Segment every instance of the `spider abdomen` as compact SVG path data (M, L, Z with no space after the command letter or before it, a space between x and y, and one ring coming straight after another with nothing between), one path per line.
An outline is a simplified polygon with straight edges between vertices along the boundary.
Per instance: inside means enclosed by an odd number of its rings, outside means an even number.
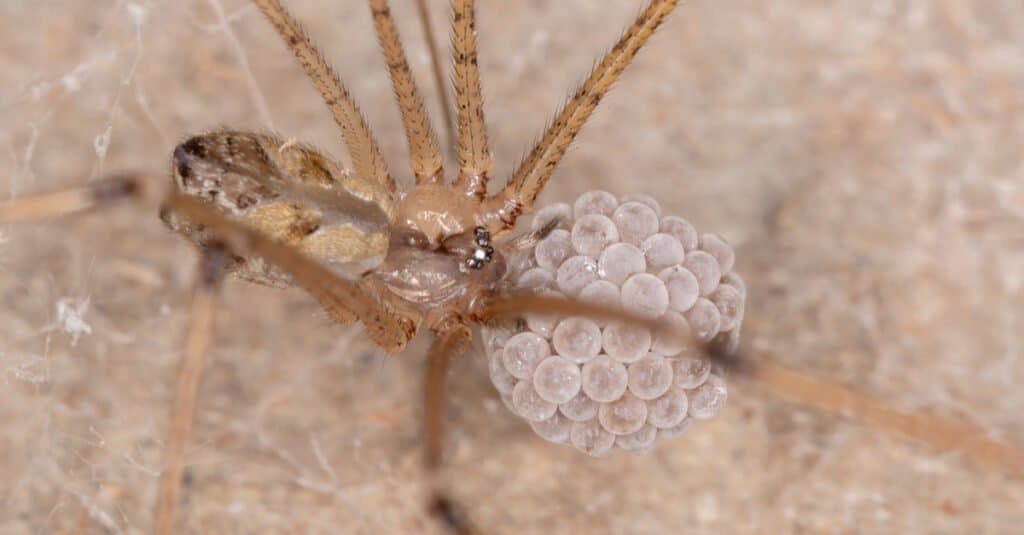
M388 243L388 226L393 210L389 197L378 185L351 175L335 162L309 147L280 139L271 135L222 130L192 137L175 147L172 158L173 184L179 192L210 204L223 214L235 218L284 244L292 246L343 275L351 277L373 267L383 259ZM239 257L233 267L234 274L243 279L270 285L290 285L290 277L259 258ZM166 224L202 247L213 237L202 228L172 213L161 213Z

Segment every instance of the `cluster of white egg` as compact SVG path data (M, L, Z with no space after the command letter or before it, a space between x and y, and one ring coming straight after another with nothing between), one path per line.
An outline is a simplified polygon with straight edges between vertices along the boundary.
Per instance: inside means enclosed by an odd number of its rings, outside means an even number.
M529 315L514 328L488 328L484 333L491 378L509 409L529 421L536 434L552 442L567 443L593 456L608 454L615 446L634 452L649 451L657 438L681 435L696 420L712 418L724 405L728 393L723 378L713 373L709 362L699 354L691 340L717 345L731 352L738 343L746 290L743 280L732 271L735 258L732 248L718 234L699 235L692 225L680 217L662 216L659 204L648 196L627 196L620 200L606 191L587 191L571 206L557 203L538 212L533 222L535 230L558 218L562 223L532 248L510 257L510 275L515 291L565 297L601 304L679 327L670 336L654 336L650 330L630 324L579 317Z

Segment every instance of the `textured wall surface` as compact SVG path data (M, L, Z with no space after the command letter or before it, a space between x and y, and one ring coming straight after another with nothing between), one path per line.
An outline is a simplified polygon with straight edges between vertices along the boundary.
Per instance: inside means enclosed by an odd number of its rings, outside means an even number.
M749 285L743 345L754 358L774 359L858 387L898 406L968 420L1023 448L1024 292L1024 8L1019 1L692 0L681 6L616 87L564 162L543 199L567 201L590 189L647 193L703 230L724 234L737 249L737 267ZM752 383L732 379L728 405L715 419L641 457L621 453L597 460L540 439L499 401L479 350L457 362L452 375L449 448L454 488L480 524L497 533L640 533L921 532L1012 532L1024 521L1024 482L1001 469L790 404ZM125 206L70 220L0 231L0 533L143 533L148 529L195 259L192 247L162 227L153 210ZM430 528L420 508L418 426L425 336L400 357L381 356L355 331L336 328L303 294L231 282L226 289L214 354L202 386L197 428L191 443L184 513L190 532L257 533L411 532ZM110 170L136 169L165 181L171 147L188 133L220 126L276 130L346 158L334 126L310 84L259 13L241 0L48 0L0 1L0 196L92 180ZM567 93L641 6L639 1L566 0L557 2L480 0L481 65L498 181L507 174ZM405 169L405 142L364 2L294 0L289 3L345 78L374 126L394 170ZM415 69L432 98L426 54L410 0L393 0ZM431 2L436 23L446 19L445 1Z

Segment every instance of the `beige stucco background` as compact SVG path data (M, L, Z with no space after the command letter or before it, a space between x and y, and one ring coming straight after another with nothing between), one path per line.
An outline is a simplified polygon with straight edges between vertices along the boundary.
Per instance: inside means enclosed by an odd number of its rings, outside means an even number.
M722 233L736 246L749 289L744 346L754 358L772 358L875 393L897 406L965 419L1024 448L1024 333L1024 6L1018 0L685 1L612 92L563 164L543 199L568 201L588 189L648 193L702 229ZM480 525L495 533L1012 533L1024 522L1024 482L994 467L792 405L749 382L732 381L728 409L684 438L659 445L651 455L593 459L543 441L501 405L478 351L456 363L452 376L450 453L454 487ZM148 528L195 257L191 246L162 227L153 210L124 206L58 223L0 229L0 533L145 533ZM417 431L424 336L402 357L386 357L372 350L359 334L334 327L304 295L233 282L226 287L214 354L203 385L183 510L189 533L401 533L433 529L420 510ZM272 128L346 158L335 129L314 91L267 23L243 1L7 0L0 7L0 196L82 182L115 170L136 169L164 181L171 147L188 133L216 127ZM639 9L641 1L518 1L480 0L479 25L488 120L499 177L504 177L572 87ZM357 1L295 0L288 2L345 78L371 120L394 170L405 169L405 145L365 3ZM410 0L393 0L416 72L432 97L425 50ZM436 23L446 19L445 1L431 2Z

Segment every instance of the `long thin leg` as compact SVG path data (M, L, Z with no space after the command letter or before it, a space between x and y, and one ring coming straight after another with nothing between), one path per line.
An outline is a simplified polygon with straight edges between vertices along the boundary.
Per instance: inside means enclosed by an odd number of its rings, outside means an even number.
M397 192L397 186L389 173L378 143L352 97L331 66L327 63L322 54L312 43L302 27L278 0L253 0L273 25L298 60L329 108L335 121L341 129L343 137L351 155L356 173L363 178L377 181L390 192Z
M535 147L519 165L502 191L487 201L484 206L489 231L494 235L511 228L520 214L530 210L568 148L601 100L641 48L675 7L679 0L652 0L631 26L594 69L556 117Z
M606 305L569 299L532 294L507 296L484 303L476 313L476 318L483 324L499 318L511 318L533 313L563 316L584 316L595 319L625 322L650 329L657 334L677 334L671 331L672 326L654 319L640 317Z
M180 500L185 450L194 422L197 393L203 367L209 353L212 339L217 296L230 258L226 250L219 247L211 247L205 251L200 260L190 315L190 323L185 346L184 357L177 380L176 397L172 412L166 441L164 466L160 477L153 531L159 535L169 535L175 532L176 511Z
M756 361L716 351L713 346L704 346L700 351L720 364L792 401L823 410L926 444L938 451L958 451L998 468L1007 469L1024 478L1024 450L1001 441L988 437L985 430L971 423L941 418L930 414L899 410L882 400L866 394L853 387L814 376L763 360ZM485 304L477 314L479 319L484 322L498 317L514 317L529 313L587 316L591 318L624 321L647 327L662 333L669 333L672 326L594 304L566 299L532 295L506 297Z
M453 0L453 21L452 40L454 56L454 84L456 93L460 174L454 186L482 200L486 194L488 177L493 165L488 142L484 115L482 91L478 61L474 0Z
M205 225L227 243L235 254L255 254L274 264L295 278L296 282L320 302L330 315L343 324L358 319L364 323L370 336L381 348L390 353L400 352L416 332L418 325L416 320L399 313L386 304L370 297L354 283L335 274L328 269L297 251L218 213L206 203L174 192L168 197L161 210L174 210L198 223ZM155 192L136 176L126 175L81 186L31 195L0 204L0 223L31 222L95 209L122 200L142 200Z
M387 0L369 0L376 30L389 70L395 95L400 108L410 150L411 166L415 175L417 184L443 182L443 160L437 138L424 107L418 88L413 77L393 18Z
M137 176L125 175L94 182L81 186L26 196L0 204L0 223L18 223L39 221L86 211L116 201L141 197L143 192L143 185Z
M175 193L168 197L166 206L194 222L204 225L226 243L235 254L249 254L261 257L291 275L297 284L318 298L322 304L326 302L334 304L338 310L348 311L364 323L370 336L381 348L390 353L400 352L416 332L417 323L378 300L369 296L356 284L335 274L325 267L293 249L218 213L204 202Z
M864 393L853 387L833 382L770 362L727 359L736 371L791 401L833 413L928 445L940 452L962 452L979 461L1013 473L1018 477L1024 477L1024 450L990 437L986 430L972 423L942 418L926 413L898 410L883 400Z
M452 108L449 98L448 89L442 69L437 40L426 4L426 0L416 0L419 17L425 38L427 42L436 89L444 119L446 134L445 147L451 148L455 139L455 131L454 120L451 112Z
M427 355L427 369L425 386L424 425L424 460L430 487L430 498L429 510L439 518L452 532L464 535L475 533L466 516L458 505L444 493L445 484L439 477L443 462L442 456L444 432L446 379L450 361L467 349L472 339L471 331L467 324L457 321L451 321L439 330L436 338Z

